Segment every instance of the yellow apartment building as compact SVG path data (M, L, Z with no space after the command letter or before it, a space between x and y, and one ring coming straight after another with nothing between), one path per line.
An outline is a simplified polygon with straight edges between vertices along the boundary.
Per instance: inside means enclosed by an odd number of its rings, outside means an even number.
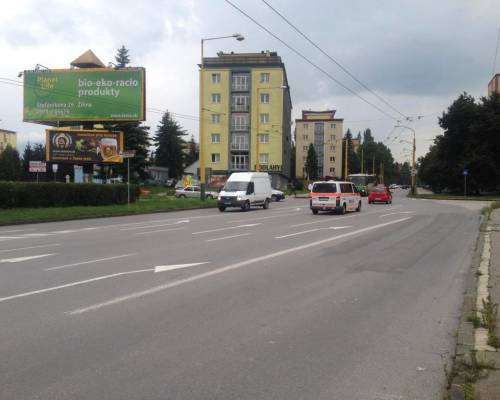
M256 171L269 172L272 178L273 187L285 187L290 175L291 149L291 111L292 107L289 88L284 64L276 52L267 51L259 53L218 53L216 57L208 57L203 59L200 96L201 121L200 126L200 159L204 164L208 185L223 180L233 172L248 171Z
M308 150L311 143L313 144L318 158L318 176L340 177L342 173L342 147L343 125L343 119L335 118L336 110L328 110L324 111L302 111L302 119L295 119L296 169L296 178L307 178L306 168L305 168Z
M17 140L16 132L8 130L0 129L0 153L9 145L16 150Z
M500 95L500 74L495 74L488 84L488 95L490 96L494 93L499 93Z

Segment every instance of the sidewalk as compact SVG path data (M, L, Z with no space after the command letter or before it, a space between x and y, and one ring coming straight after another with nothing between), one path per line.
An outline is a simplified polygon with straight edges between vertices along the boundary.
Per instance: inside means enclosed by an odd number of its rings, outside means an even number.
M483 222L471 270L466 279L466 291L457 341L456 356L453 367L449 374L451 388L449 394L450 400L500 400L500 344L496 343L497 348L491 346L491 337L500 336L500 320L498 316L498 305L500 301L500 208L492 212L488 221ZM489 325L486 321L493 321ZM492 327L489 332L487 326Z

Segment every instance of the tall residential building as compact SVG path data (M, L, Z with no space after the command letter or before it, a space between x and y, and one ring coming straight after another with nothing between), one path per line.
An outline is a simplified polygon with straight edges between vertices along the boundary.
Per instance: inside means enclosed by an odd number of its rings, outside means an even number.
M491 80L488 85L488 96L495 92L496 93L500 94L500 74L495 74Z
M292 107L285 66L277 53L268 51L259 53L218 53L216 57L203 58L202 95L200 100L202 112L201 127L202 138L200 152L204 160L207 183L219 182L231 173L237 171L265 171L271 174L273 187L285 187L290 175L291 151L291 111Z
M302 119L295 119L296 169L296 178L307 178L306 167L305 169L308 150L311 143L314 145L318 161L318 176L322 177L326 176L335 177L339 177L342 172L342 149L343 119L339 119L335 118L336 110L328 110L324 111L302 111Z
M0 129L0 154L9 144L12 148L16 149L17 141L16 132L8 130Z

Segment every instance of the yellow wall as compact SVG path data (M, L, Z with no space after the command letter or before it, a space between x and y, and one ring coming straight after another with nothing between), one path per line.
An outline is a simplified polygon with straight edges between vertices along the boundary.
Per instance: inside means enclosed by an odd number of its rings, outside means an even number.
M15 133L3 131L4 130L0 130L0 152L3 151L9 144L12 148L16 149L17 142L17 138Z
M283 86L283 70L276 68L254 68L251 73L251 80L252 84L251 93L251 125L250 168L253 169L257 161L256 156L257 127L260 134L269 134L269 144L259 143L259 154L265 153L269 154L269 165L283 165L282 155L283 123L283 103L284 89L280 88ZM264 93L269 93L270 97L269 104L262 104L260 101L260 95ZM270 82L260 83L260 73L270 73ZM269 113L269 123L265 124L260 123L260 114Z

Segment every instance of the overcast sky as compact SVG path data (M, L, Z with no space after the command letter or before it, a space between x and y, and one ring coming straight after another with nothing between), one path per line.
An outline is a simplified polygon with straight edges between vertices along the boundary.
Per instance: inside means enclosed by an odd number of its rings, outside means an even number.
M370 127L377 140L384 141L391 149L396 160L403 160L404 145L398 141L412 138L410 133L392 129L396 122L344 89L303 60L222 0L123 0L119 2L103 0L5 0L0 15L0 77L21 81L17 76L20 71L34 68L37 63L52 68L67 68L71 61L90 48L105 63L114 60L115 51L123 44L130 50L131 66L145 66L147 77L147 107L198 117L198 82L197 65L200 55L200 38L240 33L246 38L243 42L227 39L206 43L205 54L213 57L218 51L257 52L264 50L277 51L286 65L293 105L293 119L297 118L303 109L337 109L337 118L345 118L344 131L348 128L355 133ZM500 24L500 4L497 0L310 0L266 0L347 69L404 115L425 117L410 124L417 131L417 155L425 154L435 135L441 132L436 119L460 93L465 91L477 97L486 95L488 83L492 76L497 35ZM230 0L345 85L389 114L399 118L397 113L367 92L290 28L260 0ZM27 141L43 142L45 126L22 122L22 88L0 82L0 128L18 131L18 150L22 151ZM177 118L182 126L197 138L199 125L194 118ZM161 114L148 112L146 122L154 132Z

